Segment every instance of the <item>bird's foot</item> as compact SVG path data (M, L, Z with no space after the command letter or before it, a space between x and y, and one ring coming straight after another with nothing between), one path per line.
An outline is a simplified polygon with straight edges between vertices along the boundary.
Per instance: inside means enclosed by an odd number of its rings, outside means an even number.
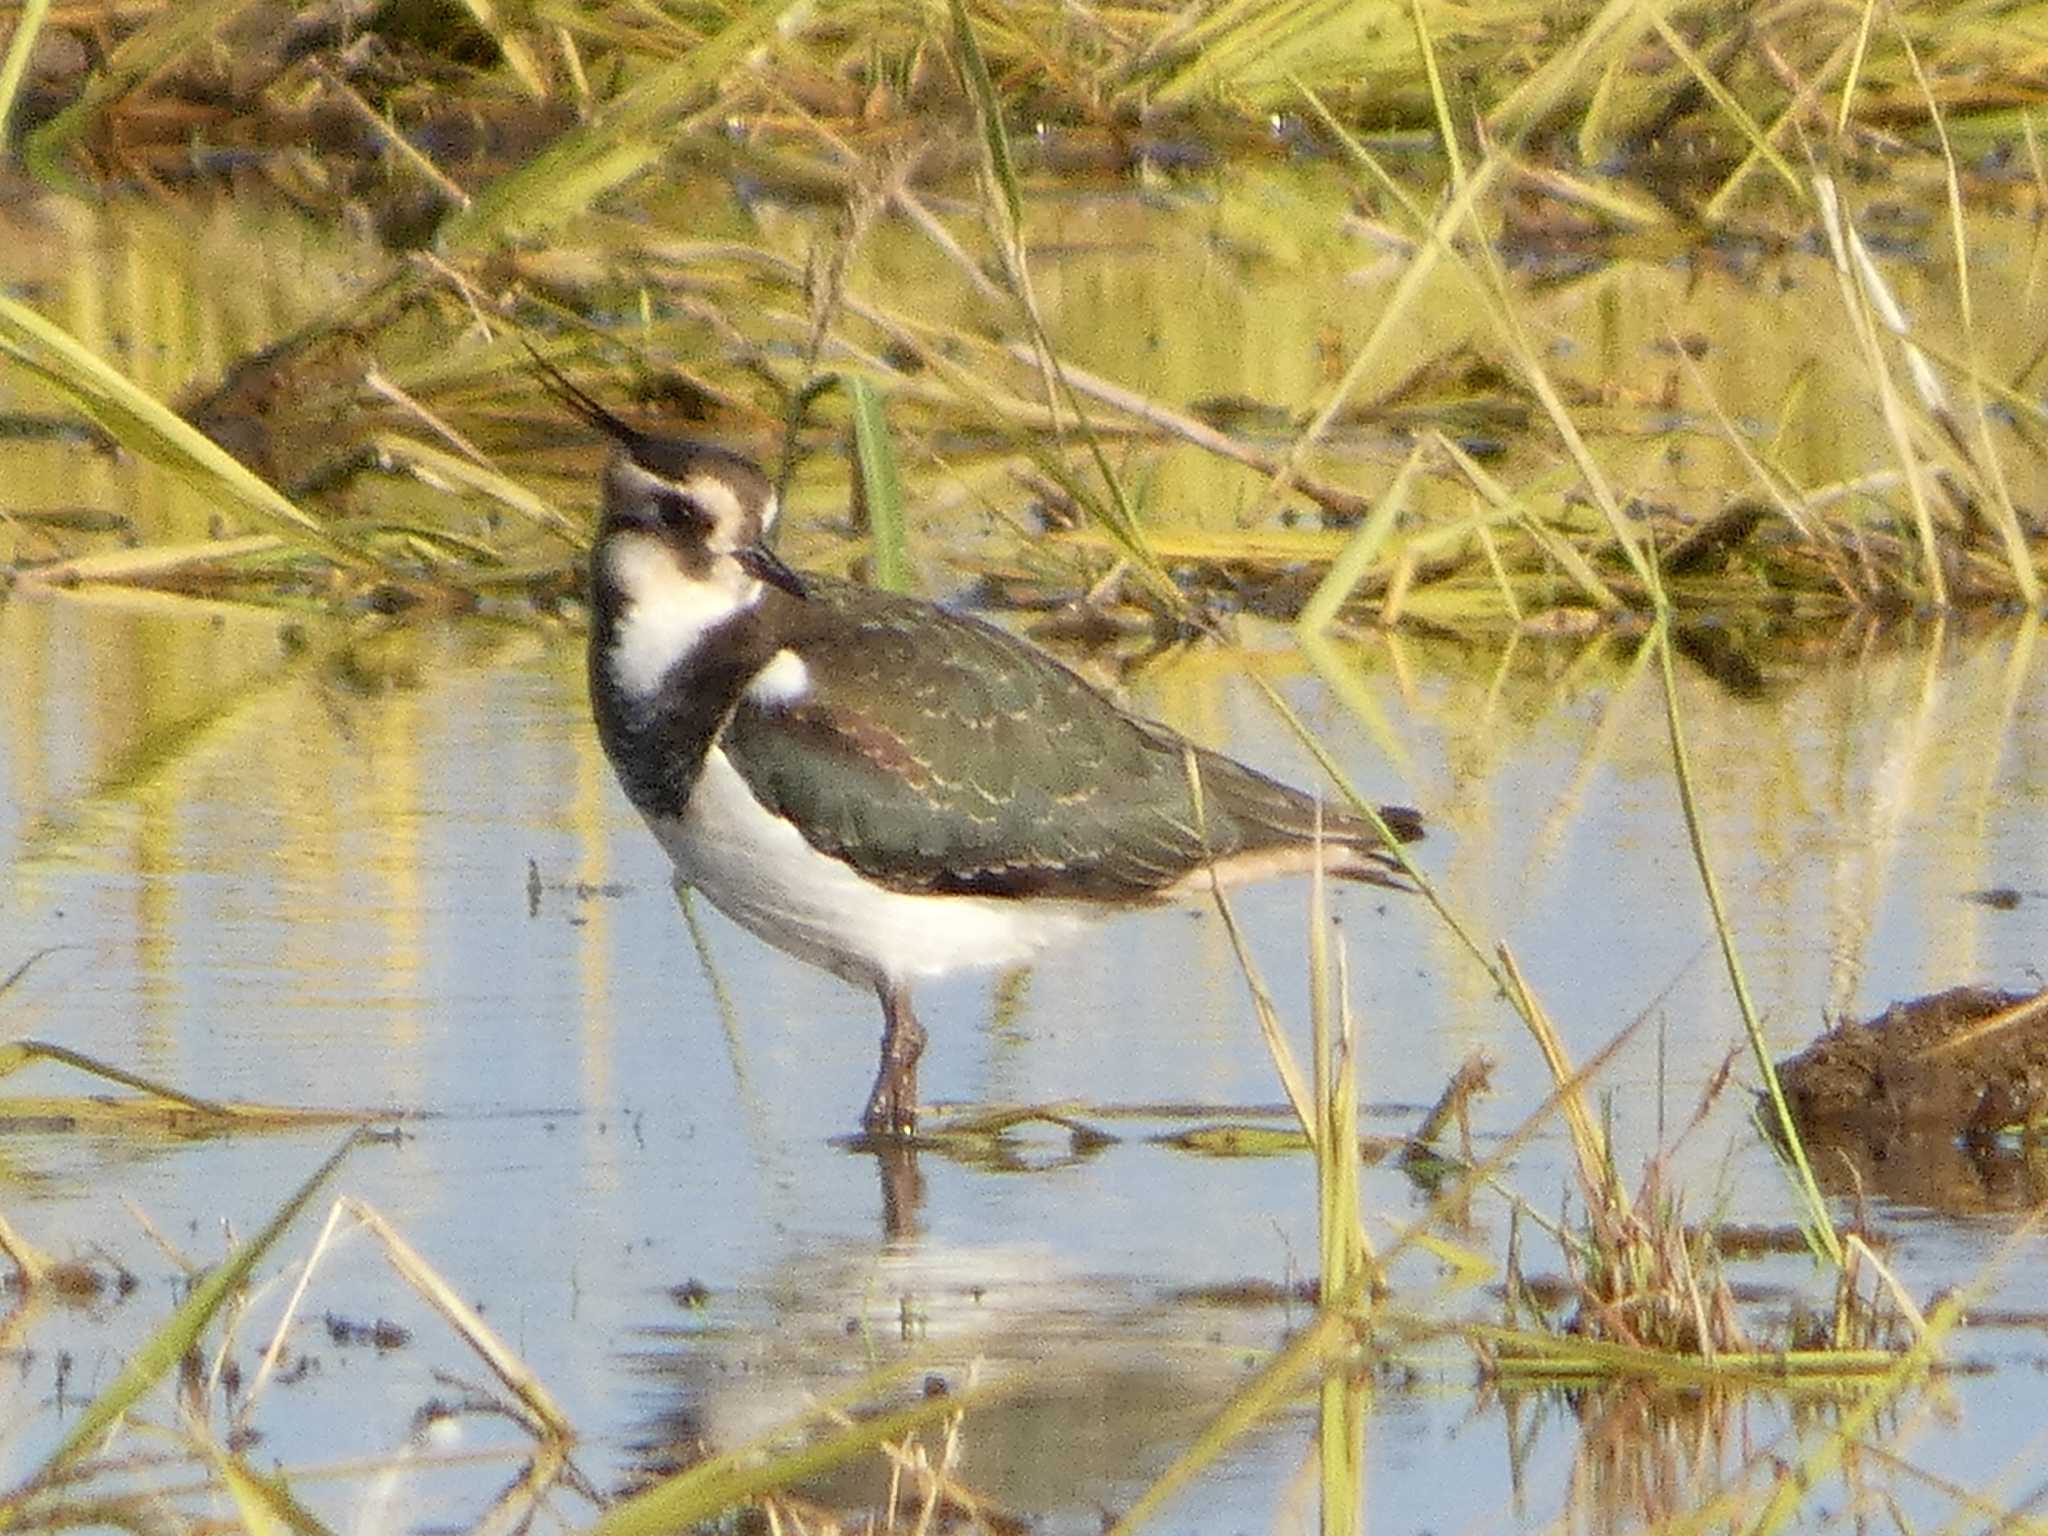
M885 1061L878 1075L861 1120L862 1130L869 1139L879 1141L906 1141L915 1137L917 1118L917 1093L915 1068L898 1063Z

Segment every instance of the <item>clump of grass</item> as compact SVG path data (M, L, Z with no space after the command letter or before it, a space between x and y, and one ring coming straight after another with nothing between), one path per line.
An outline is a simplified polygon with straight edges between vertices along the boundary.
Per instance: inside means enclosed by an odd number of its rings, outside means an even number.
M187 1136L227 1134L235 1131L298 1129L323 1125L350 1125L362 1122L365 1112L359 1109L316 1109L202 1098L69 1048L37 1040L21 1039L0 1044L0 1079L42 1060L62 1064L132 1091L130 1095L0 1096L0 1125L56 1122L105 1131L138 1132Z
M1346 1363L1379 1357L1381 1331L1412 1340L1451 1330L1470 1341L1489 1376L1542 1383L1633 1380L1661 1387L1796 1385L1806 1393L1894 1396L1926 1369L1950 1321L1934 1328L1860 1234L1839 1232L1800 1158L1791 1159L1791 1182L1814 1254L1826 1267L1834 1294L1827 1326L1761 1339L1739 1309L1724 1274L1713 1222L1688 1223L1683 1195L1668 1185L1668 1154L1652 1158L1634 1193L1622 1180L1610 1133L1587 1102L1587 1084L1635 1030L1625 1028L1588 1067L1573 1064L1553 1023L1505 945L1488 953L1443 903L1421 871L1409 871L1530 1031L1552 1076L1554 1091L1486 1161L1447 1181L1429 1210L1378 1260L1366 1248L1358 1221L1355 1141L1330 1135L1357 1089L1345 1079L1353 1048L1348 1026L1332 1037L1329 957L1312 939L1315 1072L1303 1074L1224 901L1218 902L1252 992L1255 1013L1307 1146L1315 1154L1321 1214L1323 1280L1317 1317L1217 1417L1210 1428L1129 1511L1117 1529L1136 1529L1194 1474L1312 1377L1321 1387L1324 1511L1355 1520L1343 1447L1352 1443L1360 1403L1344 1381ZM1542 1222L1565 1256L1570 1315L1554 1315L1525 1276L1520 1253L1522 1226L1537 1221L1528 1203L1512 1196L1502 1324L1446 1323L1375 1287L1394 1256L1416 1244L1482 1269L1435 1225L1491 1183L1526 1135L1559 1123L1573 1152L1582 1224ZM1752 1040L1761 1052L1761 1038L1694 800L1666 641L1654 632L1641 654L1664 657L1673 764L1709 909ZM1687 1129L1698 1126L1728 1083L1726 1068L1709 1086ZM1809 1449L1817 1463L1841 1455L1842 1439L1823 1435ZM1311 896L1311 932L1324 930L1320 881ZM1276 706L1321 758L1329 756L1275 699Z
M747 6L704 38L657 12L592 8L529 24L489 6L445 39L392 38L418 76L361 80L341 57L260 42L263 2L218 0L158 13L120 40L112 66L30 138L40 164L82 165L91 127L220 73L201 45L225 35L245 52L217 138L336 89L401 139L463 89L535 118L544 147L514 167L422 165L412 144L392 177L432 185L446 216L436 257L387 264L291 348L349 337L374 359L339 400L279 354L270 401L311 424L362 418L359 440L333 463L265 485L260 451L227 457L179 429L165 399L111 387L105 365L30 310L9 311L5 349L100 418L122 442L201 487L249 539L115 553L84 540L28 580L169 582L228 574L257 592L335 565L335 591L557 596L571 587L580 534L527 485L516 440L550 432L533 387L504 365L520 328L595 364L631 355L755 426L798 423L819 379L844 379L848 402L817 422L811 446L833 445L849 419L871 480L873 424L885 406L901 441L906 505L924 476L956 473L934 445L967 437L1031 466L1085 514L1094 537L1018 539L1017 548L1099 603L1130 573L1132 596L1178 623L1205 601L1300 609L1310 631L1363 623L1508 630L1637 623L1664 602L1685 613L1764 605L1802 617L2040 601L2042 538L2014 498L2004 411L2035 433L2048 419L2020 378L1992 377L1977 354L1964 226L1966 135L2028 131L2007 109L2013 65L2000 29L1970 18L1849 19L1771 39L1762 71L1715 28L1752 24L1732 10L1668 19L1619 2L1542 13L1519 4L1458 17L1412 6L1356 39L1360 18L1272 3L1122 16L1112 28L968 6L884 17L853 46L829 15ZM1042 124L1119 124L1139 107L1196 135L1284 106L1357 170L1359 203L1406 253L1385 302L1281 452L1123 380L1094 377L1057 356L1031 274L1033 146L1009 133L1023 111ZM1824 232L1869 410L1884 423L1892 459L1834 484L1803 484L1771 438L1736 422L1682 349L1680 370L1752 481L1667 504L1624 494L1629 475L1577 420L1587 388L1553 375L1526 292L1494 255L1528 195L1598 216L1589 254L1611 260L1613 230L1688 242L1743 216L1785 239ZM683 241L600 212L607 198L648 184L683 144L713 171L779 176L848 211L850 230L889 215L920 232L997 323L940 325L863 292L838 258L824 281L764 233L744 242ZM1887 174L1946 194L1965 355L1934 348L1887 289L1838 187L1882 143ZM1148 455L1185 444L1269 475L1268 511L1299 495L1356 532L1269 527L1198 535L1139 512L1110 446ZM1497 403L1550 432L1549 463L1493 472L1432 382L1468 353L1503 381ZM1464 285L1480 327L1444 354L1377 385L1396 338L1446 278ZM1414 443L1392 479L1332 474L1319 446L1338 421L1400 421ZM1735 148L1697 188L1656 170L1662 150L1721 132ZM933 213L925 184L973 178L982 233ZM1441 162L1395 173L1386 154L1394 128L1434 133ZM885 510L875 529L883 576L903 580L904 546ZM194 409L220 442L241 442L247 422ZM432 493L402 513L400 476Z
M1719 1354L1747 1352L1749 1343L1716 1263L1708 1230L1688 1231L1679 1199L1665 1185L1663 1159L1652 1160L1637 1195L1630 1196L1614 1160L1611 1138L1595 1120L1553 1024L1516 967L1509 973L1518 993L1517 1009L1527 1024L1561 1092L1561 1118L1572 1147L1580 1202L1587 1215L1582 1232L1556 1231L1579 1306L1565 1330L1576 1338L1616 1343L1650 1354L1693 1355L1710 1361ZM1506 1292L1511 1327L1527 1286L1512 1255L1517 1245L1511 1240ZM1719 1085L1699 1105L1693 1124L1705 1116Z
M203 1098L68 1047L28 1038L0 1043L0 1080L42 1062L56 1063L131 1091L128 1096L0 1096L0 1124L60 1123L103 1130L183 1135L223 1134L235 1131L361 1124L367 1116L361 1109L319 1110ZM51 946L32 953L0 981L0 999L15 989L36 965L65 946Z
M1988 435L1934 475L1927 445L1947 441L1958 422L1873 378L1905 467L1883 473L1912 503L1895 517L1828 487L1799 488L1708 399L1762 491L1722 507L1646 507L1620 496L1515 315L1516 300L1496 271L1490 305L1512 366L1567 450L1562 464L1518 481L1490 471L1449 432L1425 428L1391 479L1377 490L1338 484L1305 468L1319 422L1348 395L1340 382L1285 458L1275 456L1126 386L1051 360L1042 340L1019 354L966 333L897 320L850 288L825 361L846 384L864 479L885 491L873 527L887 580L905 580L906 507L935 468L928 445L941 435L978 435L992 447L1025 455L1094 525L1056 538L1016 539L1016 551L1072 590L1101 593L1129 568L1146 603L1185 613L1188 598L1297 608L1305 636L1364 624L1478 630L1593 628L1643 622L1662 600L1682 615L1754 608L1815 619L1894 611L1932 601L1958 607L2033 600L2042 550L2000 489L2010 480ZM382 406L351 408L363 418L360 447L304 481L303 501L387 507L374 515L305 512L135 390L117 402L86 354L25 323L13 350L93 408L122 441L268 531L232 538L95 549L92 535L47 533L84 550L20 567L15 578L36 583L239 581L252 595L305 591L310 560L346 573L326 590L349 599L381 589L494 597L573 591L583 535L488 444L514 419L530 444L557 436L537 393L514 372L482 385L511 343L491 343L465 371L394 364L362 379ZM1274 527L1195 532L1137 516L1103 446L1113 437L1149 453L1174 440L1273 471L1356 530ZM800 329L802 271L738 252L741 267L724 277L692 259L646 265L650 284L723 312L732 340L706 363L761 372L764 349ZM910 449L886 481L873 451L884 408ZM653 327L636 353L702 348L670 321ZM1438 220L1416 257L1459 247L1462 222ZM1419 290L1397 289L1375 334L1386 334ZM819 420L827 459L837 459L838 421ZM789 297L787 309L761 303L763 275ZM802 396L802 378L774 378L785 400ZM1955 506L1941 507L1914 487L1948 488ZM1654 585L1644 563L1658 547L1668 553ZM1407 409L1399 391L1372 402L1380 412ZM1071 447L1041 430L1076 427ZM1480 209L1468 200L1452 208L1476 223ZM920 370L914 374L883 360L884 349ZM1589 517L1571 486L1591 487ZM405 506L409 484L427 494Z
M765 1436L760 1443L717 1453L612 1505L590 1528L588 1536L656 1536L724 1517L753 1502L764 1502L772 1513L797 1501L789 1491L832 1469L880 1451L891 1467L890 1495L874 1519L874 1528L886 1532L927 1532L939 1511L972 1513L980 1503L955 1477L959 1426L963 1413L1011 1388L1000 1384L951 1397L941 1396L855 1420L846 1411L862 1397L888 1386L901 1368L874 1373L861 1389ZM916 1438L936 1426L940 1431L937 1457ZM812 1428L823 1432L806 1439Z
M1850 153L1899 152L1901 124L1922 114L1926 79L1938 79L1955 131L1981 136L2017 132L2031 63L2010 41L2037 16L2031 4L1984 14L1911 7L1880 23L1858 8L1788 26L1735 5L1693 7L1675 20L1614 0L1547 6L1516 0L1470 12L1381 3L1355 11L1283 0L1244 0L1196 14L1169 7L1078 18L1045 0L969 10L992 91L1027 119L1107 138L1147 114L1147 126L1247 148L1272 141L1271 113L1296 107L1303 84L1373 131L1506 140L1545 128L1589 164L1660 156L1725 133L1705 160L1709 204L1769 173L1786 182L1785 145L1801 132L1831 135ZM126 7L94 20L114 55L97 77L48 82L27 147L33 165L107 167L115 151L139 158L177 136L178 107L209 107L209 138L261 144L258 129L312 92L331 99L348 83L395 136L414 132L460 95L504 123L571 123L545 165L492 186L443 188L465 239L548 225L644 169L680 127L774 110L807 115L849 140L958 108L963 95L943 65L956 25L945 8L867 14L852 28L841 13L766 4L741 7L711 25L644 7L592 4L538 14L475 4L462 19L402 9L376 15L327 48L286 47L290 8L274 0L208 0L204 4ZM367 71L342 46L369 33L398 68ZM339 137L331 152L355 158L389 150ZM237 53L231 70L211 50L223 38ZM28 6L23 30L33 36L43 8ZM430 180L405 161L393 174Z
M107 1433L194 1349L203 1333L315 1194L360 1141L360 1134L352 1133L249 1241L200 1279L169 1320L131 1357L114 1379L79 1415L40 1471L21 1488L0 1495L0 1523L31 1523L51 1517L49 1488L60 1502L70 1494L62 1475L86 1453L96 1450Z

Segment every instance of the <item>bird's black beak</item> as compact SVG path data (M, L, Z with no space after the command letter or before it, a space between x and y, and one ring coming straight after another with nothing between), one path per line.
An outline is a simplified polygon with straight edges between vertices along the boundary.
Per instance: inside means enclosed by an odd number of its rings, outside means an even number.
M750 575L800 599L808 598L809 593L802 577L762 542L757 541L736 551L735 556L742 569Z

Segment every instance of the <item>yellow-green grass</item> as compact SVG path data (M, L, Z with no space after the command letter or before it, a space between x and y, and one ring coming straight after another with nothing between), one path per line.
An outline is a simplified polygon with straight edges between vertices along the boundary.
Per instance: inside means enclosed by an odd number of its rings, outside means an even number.
M479 97L587 102L589 116L510 169L460 168L472 183L433 257L369 261L345 301L285 339L253 449L235 393L202 375L154 392L36 306L9 300L0 350L132 451L201 490L231 533L281 544L162 537L144 522L137 551L82 533L58 536L56 558L17 558L17 580L305 589L309 566L336 568L342 598L382 586L492 597L573 587L581 496L534 447L572 442L516 360L528 335L597 390L682 378L764 454L828 471L808 494L844 501L857 459L871 476L885 409L901 492L871 517L873 570L907 581L909 532L930 505L965 493L1014 526L1013 553L1055 584L1186 618L1196 599L1252 591L1302 612L1305 631L1366 624L1533 631L1766 607L1792 618L2039 602L2042 548L2013 491L2048 422L2029 375L1987 366L1974 307L1967 205L2042 185L1973 180L1956 145L1972 126L2033 143L1993 25L1925 6L1772 37L1787 78L1757 70L1734 41L1754 21L1738 6L1660 10L1615 1L1575 8L1230 4L1197 17L1135 8L1098 27L1049 26L1032 6L891 13L850 48L847 11L752 7L726 21L710 47L660 12L590 4L526 25L496 6L477 11L499 62L463 68ZM1114 122L1138 100L1200 115L1295 110L1355 174L1354 200L1406 251L1361 341L1346 348L1280 448L1148 392L1143 369L1108 378L1065 362L1034 258L1040 190L1056 185L1016 132L1021 111L1045 121L1047 91L1081 118ZM1555 367L1532 289L1496 255L1530 196L1591 215L1587 254L1619 265L1694 252L1729 218L1758 240L1824 235L1838 292L1841 343L1827 363L1854 378L1888 451L1837 482L1814 482L1744 418L1792 419L1800 396L1733 407L1680 350L1686 406L1718 436L1735 476L1681 506L1635 506L1625 491L1640 461ZM675 154L713 175L751 173L769 153L847 213L834 228L695 242L615 211L620 197L657 198ZM1956 324L1903 309L1870 251L1839 172L1882 137L1888 175L1943 208ZM1454 300L1525 421L1500 467L1477 459L1423 368L1388 378L1395 341ZM161 11L71 109L32 136L45 162L86 141L86 125L166 88L163 73L250 4ZM1144 501L1147 468L1167 453L1205 453L1268 477L1253 513L1309 503L1355 531L1287 529L1257 515L1236 535ZM871 287L860 257L882 218L926 241L938 306ZM981 465L1024 462L1077 508L1095 537L1039 538ZM1672 186L1643 135L1680 85L1690 116L1654 124L1662 138L1721 135L1734 163L1713 185ZM1402 421L1413 442L1391 475L1331 458L1329 433L1361 412ZM1400 123L1437 139L1436 160L1395 159L1366 101L1413 103ZM298 435L336 450L270 484L251 468ZM308 82L282 65L244 103L253 122ZM868 88L860 122L833 118L821 82ZM397 85L376 108L403 117L426 99ZM883 145L869 125L901 114L907 136ZM1652 229L1661 243L1638 257L1626 238ZM342 337L367 361L332 367ZM1370 36L1334 68L1333 43Z

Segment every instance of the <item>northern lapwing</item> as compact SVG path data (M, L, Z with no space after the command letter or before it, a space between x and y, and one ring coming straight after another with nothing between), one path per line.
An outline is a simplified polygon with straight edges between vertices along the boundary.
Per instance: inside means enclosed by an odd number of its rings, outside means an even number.
M1212 884L1308 871L1319 856L1332 875L1399 887L1398 866L1372 825L1126 710L1057 660L997 626L930 602L791 569L764 543L779 510L772 485L754 463L718 447L638 430L556 374L550 387L617 446L602 477L602 515L590 567L589 689L599 736L626 793L669 855L678 876L734 921L776 947L877 992L884 1016L879 1069L861 1120L870 1138L908 1138L916 1128L918 1060L927 1038L911 1007L913 982L964 968L1012 966L1108 914L1208 896ZM1421 836L1421 818L1409 808L1383 807L1380 819L1402 841Z

